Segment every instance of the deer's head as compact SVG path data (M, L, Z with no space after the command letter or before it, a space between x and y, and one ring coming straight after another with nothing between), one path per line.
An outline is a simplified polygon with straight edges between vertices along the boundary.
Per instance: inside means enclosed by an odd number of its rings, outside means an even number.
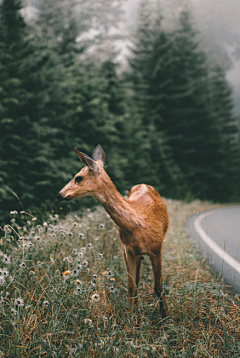
M101 146L99 144L94 150L91 158L87 155L78 151L76 147L75 150L78 155L80 159L86 166L83 168L73 178L59 193L56 198L60 201L67 201L78 198L93 194L98 191L101 182L101 178L104 172L103 165L104 165L106 156Z

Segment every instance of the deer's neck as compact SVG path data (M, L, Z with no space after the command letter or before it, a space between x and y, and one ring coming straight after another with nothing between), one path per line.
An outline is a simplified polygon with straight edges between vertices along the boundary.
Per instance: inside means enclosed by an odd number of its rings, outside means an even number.
M103 205L105 209L118 226L126 230L132 231L137 226L141 224L134 210L129 202L120 194L111 180L108 176L104 176L104 180L101 186L101 191L94 194L95 198Z

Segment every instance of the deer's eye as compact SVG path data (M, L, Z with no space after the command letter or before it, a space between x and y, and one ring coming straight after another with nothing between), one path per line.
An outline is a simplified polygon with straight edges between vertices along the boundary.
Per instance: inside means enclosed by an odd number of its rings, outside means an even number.
M75 184L78 183L80 183L83 179L83 177L81 176L77 176L75 179Z

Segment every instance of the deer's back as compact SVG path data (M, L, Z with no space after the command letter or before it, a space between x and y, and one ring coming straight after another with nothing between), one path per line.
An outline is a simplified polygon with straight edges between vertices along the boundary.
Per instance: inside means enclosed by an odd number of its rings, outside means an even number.
M152 186L144 184L140 184L133 187L130 191L128 198L129 203L131 203L136 211L139 215L144 220L144 224L161 231L164 236L166 232L169 224L168 215L166 205L164 201L160 195Z

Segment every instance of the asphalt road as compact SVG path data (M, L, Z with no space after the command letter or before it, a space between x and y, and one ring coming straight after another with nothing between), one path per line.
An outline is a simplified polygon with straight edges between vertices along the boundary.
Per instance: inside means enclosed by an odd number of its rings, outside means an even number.
M222 274L222 276L227 283L232 286L236 292L240 293L240 206L233 206L214 210L195 215L190 217L187 222L187 229L189 234L197 243L204 255L213 266L216 272Z

